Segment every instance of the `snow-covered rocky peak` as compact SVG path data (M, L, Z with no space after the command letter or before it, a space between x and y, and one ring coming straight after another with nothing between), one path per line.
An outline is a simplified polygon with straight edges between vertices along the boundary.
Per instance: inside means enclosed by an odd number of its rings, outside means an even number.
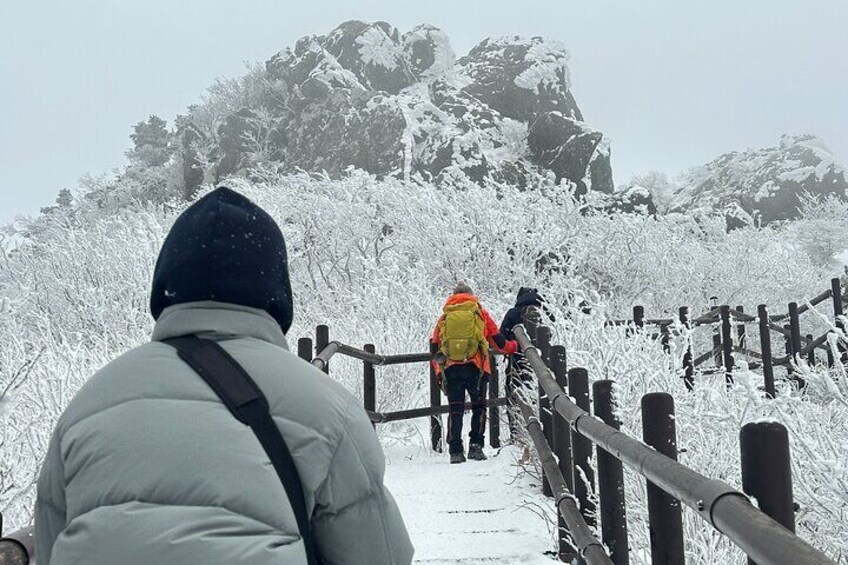
M562 44L539 37L486 39L458 61L445 32L425 23L404 34L385 22L348 21L326 35L307 36L265 63L264 92L247 100L260 102L234 113L236 118L225 117L213 137L231 141L210 162L224 163L213 172L217 178L247 170L264 159L277 169L323 171L335 176L353 166L378 176L417 177L435 181L467 178L479 183L487 179L531 187L550 180L570 182L580 193L590 189L609 192L613 189L609 145L603 134L586 126L569 88L568 55Z
M570 79L568 67L569 56L563 43L539 37L525 38L517 36L483 40L458 62L473 82L466 87L467 92L479 97L504 116L525 121L530 120L540 112L557 111L572 119L582 120L582 116L570 92Z
M294 49L286 49L266 63L266 68L273 77L288 82L290 86L300 86L308 79L320 81L330 88L355 88L396 93L412 84L416 79L409 67L406 56L400 43L398 31L385 22L368 23L357 21L350 21L342 24L327 35L305 37L298 41Z
M701 167L694 168L677 179L678 188L672 197L670 209L694 212L724 212L741 222L757 219L762 223L797 218L801 194L834 195L842 199L848 198L848 174L845 167L837 162L834 156L820 139L812 135L784 136L778 146L728 153Z

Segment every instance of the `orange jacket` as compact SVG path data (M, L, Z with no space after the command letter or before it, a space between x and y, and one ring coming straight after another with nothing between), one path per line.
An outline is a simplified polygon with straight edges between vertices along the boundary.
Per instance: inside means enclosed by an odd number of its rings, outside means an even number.
M496 336L500 336L498 327L486 310L480 304L480 312L484 322L484 335L491 348L503 354L514 354L518 349L517 342L502 338L496 341ZM488 355L484 355L482 351L478 351L476 355L469 361L476 365L483 373L491 374L491 367ZM445 306L453 305L471 301L481 304L476 296L466 293L452 294L446 301ZM445 314L441 314L435 326L430 341L440 347L442 343L440 335L440 324ZM446 367L464 363L461 361L454 361L448 360ZM441 367L433 361L437 373L441 371ZM502 347L498 345L498 341L505 343Z

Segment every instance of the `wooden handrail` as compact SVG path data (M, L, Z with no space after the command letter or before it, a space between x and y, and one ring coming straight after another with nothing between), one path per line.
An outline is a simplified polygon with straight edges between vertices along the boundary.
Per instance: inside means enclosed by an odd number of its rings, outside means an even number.
M368 412L369 417L373 423L388 423L396 421L447 414L450 410L449 404L435 407L426 407L397 411L384 413L374 412ZM499 398L495 399L488 399L485 403L485 407L503 407L509 404L508 399L504 398ZM473 408L472 403L465 403L464 408L465 412Z
M523 325L518 325L513 331L520 346L533 371L540 386L547 393L551 408L564 418L575 432L595 443L667 493L694 510L717 530L729 538L751 558L762 565L784 565L809 564L836 565L830 558L751 505L746 496L721 481L708 478L596 419L572 402L568 394L559 387L536 349L528 337Z
M524 421L524 426L527 430L549 483L560 514L579 553L588 565L614 565L603 546L586 523L577 505L574 495L568 488L562 473L542 430L541 423L527 404L516 399L515 402Z

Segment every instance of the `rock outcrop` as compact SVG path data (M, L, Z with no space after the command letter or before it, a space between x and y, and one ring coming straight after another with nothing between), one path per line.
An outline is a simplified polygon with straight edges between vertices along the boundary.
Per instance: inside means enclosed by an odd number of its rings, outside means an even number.
M218 132L217 178L248 169L259 162L283 170L323 171L338 176L352 166L378 176L419 177L436 183L462 177L479 183L489 180L531 186L544 178L573 183L579 193L588 190L613 191L609 144L602 134L587 126L570 90L567 52L561 44L538 37L486 39L458 60L444 32L426 24L403 34L385 22L368 23L351 20L326 35L305 37L265 63L260 106L243 108L224 118Z
M725 154L704 166L693 169L676 180L678 187L671 200L669 210L693 213L724 213L730 229L755 222L766 223L797 218L802 195L806 193L819 196L835 195L841 199L848 197L848 174L845 167L837 163L834 157L821 140L811 135L783 136L779 146Z

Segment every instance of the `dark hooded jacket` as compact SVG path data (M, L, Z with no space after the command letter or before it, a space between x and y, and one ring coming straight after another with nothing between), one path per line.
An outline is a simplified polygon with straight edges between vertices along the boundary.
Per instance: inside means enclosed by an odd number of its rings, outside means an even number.
M541 309L550 320L554 322L554 317L550 312L544 299L535 288L525 287L521 287L518 292L515 305L507 311L500 327L500 332L506 339L513 340L515 339L513 328L517 325L522 323L527 309L531 306L535 306Z

